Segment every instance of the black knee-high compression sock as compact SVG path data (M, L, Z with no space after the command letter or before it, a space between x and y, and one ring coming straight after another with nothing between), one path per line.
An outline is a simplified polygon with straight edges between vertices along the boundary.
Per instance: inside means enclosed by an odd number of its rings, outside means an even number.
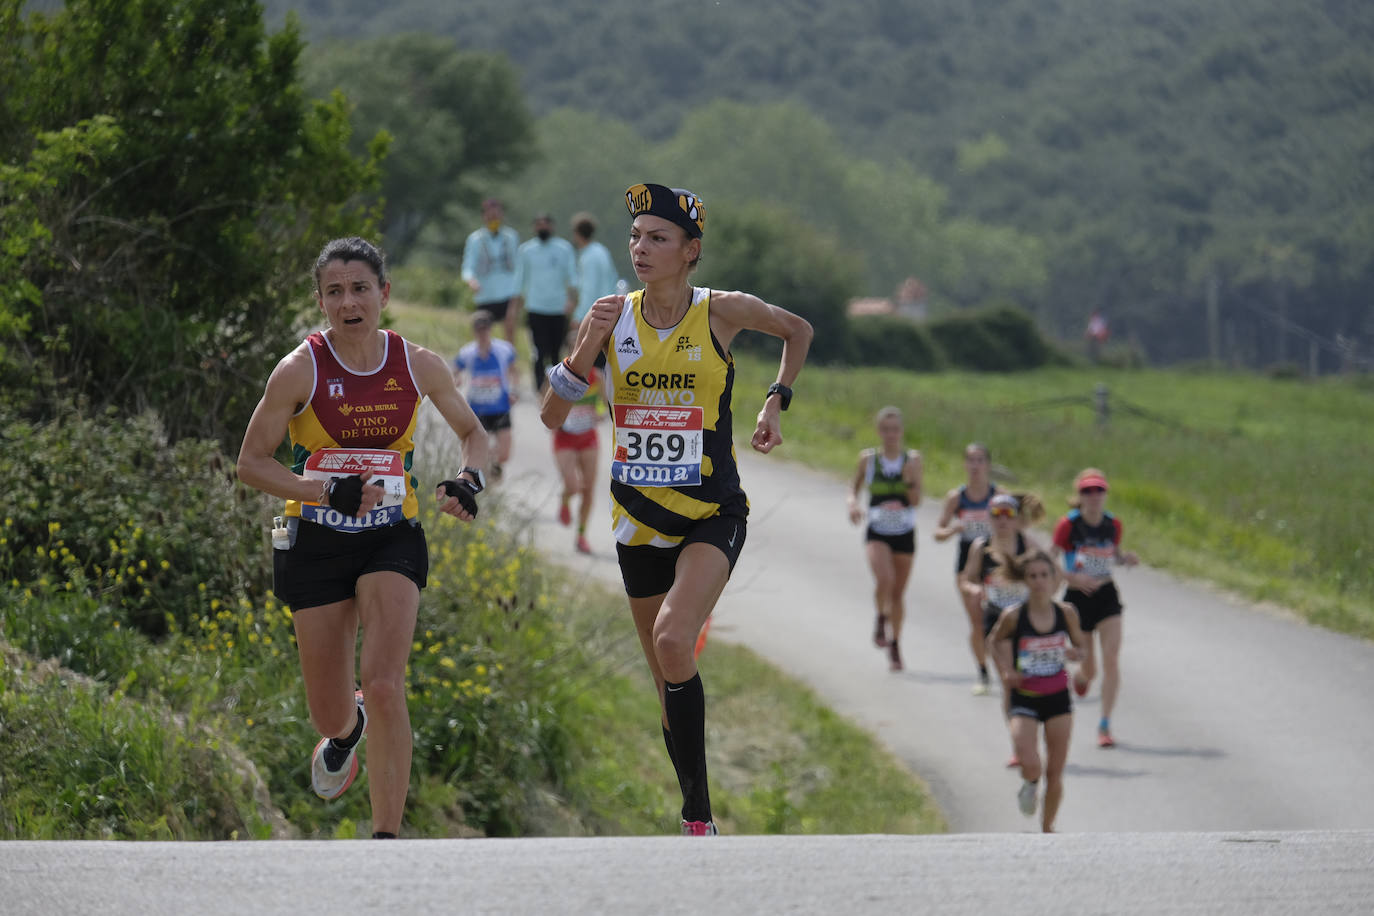
M665 725L662 728L665 746L673 766L678 783L681 791L685 798L686 789L678 759L674 746L672 734Z
M692 821L709 821L711 817L705 750L705 712L704 691L699 674L684 683L665 683L665 713L669 724L670 736L683 797L682 819Z

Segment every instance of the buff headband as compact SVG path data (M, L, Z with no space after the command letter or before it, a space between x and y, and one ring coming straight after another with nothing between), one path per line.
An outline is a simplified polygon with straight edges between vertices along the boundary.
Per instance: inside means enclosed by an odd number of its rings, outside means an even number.
M657 184L637 184L626 190L626 204L632 218L644 214L656 216L667 220L681 227L693 238L701 238L704 230L705 218L704 203L693 193L684 189L675 189Z

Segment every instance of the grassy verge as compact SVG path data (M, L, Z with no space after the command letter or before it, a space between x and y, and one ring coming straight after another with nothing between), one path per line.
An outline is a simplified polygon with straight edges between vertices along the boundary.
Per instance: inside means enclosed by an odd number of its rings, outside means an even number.
M1374 639L1374 520L1360 475L1374 422L1374 394L1366 379L1280 380L1246 374L1151 370L1053 369L1002 375L955 373L924 375L891 370L807 368L797 387L797 398L785 425L787 457L848 474L860 448L874 444L873 413L887 403L904 409L910 442L926 455L927 491L934 497L962 481L962 447L971 440L989 444L995 462L1010 470L1019 486L1042 494L1052 514L1064 510L1075 472L1088 465L1104 468L1113 484L1109 507L1125 521L1128 542L1149 563L1295 610L1316 625ZM737 391L764 391L776 364L746 356L740 359ZM1106 427L1097 425L1091 398L1098 383L1106 384L1113 409Z

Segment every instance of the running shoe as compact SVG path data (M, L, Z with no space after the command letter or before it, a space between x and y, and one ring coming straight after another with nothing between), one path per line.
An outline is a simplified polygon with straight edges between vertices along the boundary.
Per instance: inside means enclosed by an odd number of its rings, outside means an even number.
M361 734L358 741L346 751L341 751L332 745L330 738L321 739L312 753L311 777L312 787L317 796L326 800L336 799L351 786L358 772L359 767L357 751L362 739ZM362 734L366 733L367 718L362 691L355 691L355 699L363 724Z
M985 674L980 674L979 679L972 688L973 695L978 696L988 695L990 691L990 686L989 677Z
M718 836L718 830L712 821L693 821L681 820L681 834L684 836Z
M592 550L589 543L584 535L578 535L575 542L575 549L580 553L587 554L591 554Z
M904 667L898 644L895 640L889 643L889 663L890 671L898 672L902 671Z
M1116 746L1109 729L1099 728L1098 732L1097 741L1099 748L1112 748Z
M1006 768L1019 768L1021 764L1017 755L1013 753L1006 762Z
M1036 814L1037 802L1037 783L1024 780L1017 797L1019 810L1025 817L1032 817Z
M873 640L876 647L883 648L888 645L888 641L886 633L886 619L879 613L876 618Z
M1086 696L1090 687L1090 682L1085 680L1080 680L1076 675L1072 679L1073 692L1078 696L1082 697Z
M569 505L566 503L561 503L558 514L558 520L561 525L568 526L571 522L571 514Z

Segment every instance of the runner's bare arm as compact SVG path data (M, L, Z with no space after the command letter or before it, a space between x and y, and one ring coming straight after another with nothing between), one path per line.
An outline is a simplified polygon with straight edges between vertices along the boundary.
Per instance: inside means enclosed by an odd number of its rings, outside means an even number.
M298 348L281 360L270 375L263 394L253 413L245 432L236 466L237 475L242 482L265 493L282 498L307 502L319 502L322 495L322 483L293 473L276 459L275 452L287 435L290 419L310 397L314 374L310 356L304 348Z
M1079 661L1087 646L1087 638L1081 628L1080 618L1076 607L1071 602L1056 602L1064 615L1069 633L1072 648L1066 656L1071 661Z
M713 291L711 295L711 329L723 349L728 353L732 341L739 331L749 329L772 335L784 341L776 381L790 388L801 371L814 334L811 324L805 319L784 309L769 304L751 294L734 291ZM755 450L766 454L783 443L780 425L781 399L779 395L766 396L750 441Z
M970 547L967 561L963 570L959 575L959 582L960 590L977 598L981 601L984 596L984 586L980 579L974 576L974 570L982 570L983 562L987 541L983 536L974 541Z
M914 507L920 504L923 494L923 459L921 453L917 450L909 450L909 459L904 469L904 479L907 485L907 495L909 503Z
M849 519L852 524L858 524L864 515L860 504L862 487L867 475L868 462L871 460L872 450L866 449L860 452L856 472L852 482L850 490L847 494L847 504Z
M962 528L955 518L957 509L959 492L957 488L949 491L945 499L941 515L937 522L937 526L933 534L935 540L941 542L958 533Z
M621 295L611 295L596 300L579 326L576 342L568 359L568 363L572 371L584 379L588 378L598 353L603 349L615 326L623 307L625 297ZM548 429L558 429L567 418L572 402L561 397L554 391L553 385L545 385L541 403L540 419ZM608 398L612 394L607 387Z
M1015 632L1017 608L1008 608L1002 612L986 640L988 650L996 665L1003 684L1010 687L1015 687L1021 682L1020 674L1014 668L1012 656L1012 638Z
M489 462L489 449L488 436L466 400L458 390L443 360L436 354L425 348L410 343L410 355L412 370L421 394L429 398L449 426L459 438L463 465L485 469ZM436 488L436 495L442 511L464 520L469 520L473 517L463 509L457 498L447 496L441 488ZM445 471L456 474L458 468L454 467Z

